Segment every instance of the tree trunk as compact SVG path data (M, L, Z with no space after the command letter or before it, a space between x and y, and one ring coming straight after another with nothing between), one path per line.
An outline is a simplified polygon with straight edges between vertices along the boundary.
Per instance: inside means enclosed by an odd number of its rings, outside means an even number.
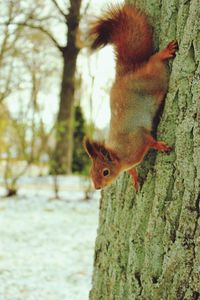
M73 130L74 108L75 75L76 69L76 63L79 50L76 44L79 23L80 17L80 12L81 0L71 1L69 13L66 17L67 17L67 26L68 30L67 37L67 46L62 48L63 60L63 69L61 90L60 97L60 102L58 115L57 119L56 134L56 144L53 162L52 172L58 174L70 174L72 165L73 139Z
M161 122L158 129L159 140L163 140L173 147L173 151L169 154L151 152L138 170L140 177L140 190L136 196L133 189L131 180L128 174L124 174L110 187L104 189L101 196L98 234L96 240L93 279L93 285L90 294L90 300L118 300L151 299L155 300L200 299L200 229L199 224L200 210L199 206L200 198L200 151L199 78L199 60L200 48L198 15L200 6L199 0L174 0L170 1L160 0L129 1L129 2L139 4L152 18L155 29L156 42L162 49L170 40L177 39L179 44L179 51L174 61L170 63L171 69L170 85Z

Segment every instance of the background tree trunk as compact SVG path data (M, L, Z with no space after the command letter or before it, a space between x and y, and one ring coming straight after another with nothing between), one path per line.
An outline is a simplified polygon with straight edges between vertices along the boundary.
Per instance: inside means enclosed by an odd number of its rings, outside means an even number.
M56 145L54 154L52 172L58 174L70 174L72 166L73 140L73 131L74 109L74 101L75 81L76 63L78 54L80 49L78 48L76 43L77 39L79 23L80 19L80 12L81 0L75 0L77 1L70 0L70 6L69 13L66 17L67 26L68 30L67 37L67 46L62 48L63 62L63 69L61 90L60 97L60 102L58 115L57 119L56 134Z
M200 105L199 92L199 58L200 52L199 27L199 12L200 4L198 0L175 0L169 1L163 0L129 1L129 3L139 4L152 18L155 29L156 44L161 48L173 39L177 39L179 44L179 51L175 60L170 63L171 69L170 85L161 122L158 129L159 140L163 140L173 147L173 151L168 155L160 153L151 152L139 169L141 191L136 195L133 189L129 174L124 174L110 187L103 190L100 205L100 215L98 233L95 250L93 285L90 295L90 300L102 300L167 299L171 300L184 299L200 299L200 229L199 224L200 210L199 206L200 198L200 121L199 109Z

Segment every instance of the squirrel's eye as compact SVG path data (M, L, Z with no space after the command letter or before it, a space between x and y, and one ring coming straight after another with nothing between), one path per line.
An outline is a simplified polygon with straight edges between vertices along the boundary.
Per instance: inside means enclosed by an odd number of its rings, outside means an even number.
M110 170L106 168L104 169L103 170L103 176L105 176L105 177L110 175Z

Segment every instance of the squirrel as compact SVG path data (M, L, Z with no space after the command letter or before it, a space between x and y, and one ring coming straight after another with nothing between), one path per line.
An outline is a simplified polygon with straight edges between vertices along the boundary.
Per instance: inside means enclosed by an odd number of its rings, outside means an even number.
M129 4L124 4L109 8L101 18L91 24L89 35L92 40L91 49L95 50L111 43L114 47L116 58L116 75L115 80L111 89L110 98L111 117L108 135L108 138L103 142L94 141L87 138L84 139L84 147L92 161L91 175L95 189L100 189L112 183L122 171L128 171L132 178L135 189L137 192L139 187L138 180L138 174L136 170L136 166L141 163L149 149L153 148L159 151L169 152L172 149L163 141L156 141L151 134L153 120L167 92L169 75L165 63L165 61L175 56L175 52L179 49L176 41L172 41L161 51L154 53L153 32L147 16L139 9Z

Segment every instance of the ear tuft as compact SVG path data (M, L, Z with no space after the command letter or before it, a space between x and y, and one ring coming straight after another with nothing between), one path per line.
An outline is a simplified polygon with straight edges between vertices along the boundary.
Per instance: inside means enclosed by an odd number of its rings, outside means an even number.
M97 157L102 160L110 162L115 160L119 160L118 156L117 155L113 150L109 149L105 146L103 142L90 141L88 138L85 138L84 141L84 147L86 151L91 158L97 158Z
M83 145L86 151L91 158L96 156L95 152L95 148L93 146L93 142L88 139L89 138L84 138L83 143Z

